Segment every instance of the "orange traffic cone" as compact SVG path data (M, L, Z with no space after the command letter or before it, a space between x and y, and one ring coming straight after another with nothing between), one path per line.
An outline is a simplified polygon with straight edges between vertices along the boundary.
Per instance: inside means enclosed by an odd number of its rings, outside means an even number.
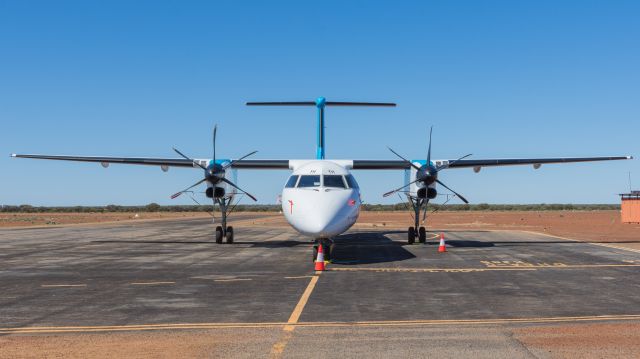
M318 249L317 256L315 264L315 270L318 271L324 271L325 269L324 255L323 250L323 246L319 244Z
M440 241L438 251L441 252L446 252L446 246L445 242L444 235L442 232L440 235Z

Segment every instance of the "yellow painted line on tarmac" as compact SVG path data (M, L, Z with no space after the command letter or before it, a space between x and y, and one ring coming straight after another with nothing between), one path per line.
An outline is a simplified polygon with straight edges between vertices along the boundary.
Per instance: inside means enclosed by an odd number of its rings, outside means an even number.
M620 321L640 320L640 314L630 314L628 315L611 315L547 317L511 318L492 318L437 320L375 321L335 322L301 322L293 323L285 322L243 323L192 323L158 324L125 325L111 326L26 327L0 328L0 334L38 334L84 332L131 331L162 330L217 329L250 328L324 327L364 327L397 326L436 326L461 325L521 324L551 323L570 322ZM285 333L291 333L294 329L288 329ZM278 346L283 350L286 346L286 342L283 346Z
M217 279L213 281L218 282L227 282L244 281L250 281L253 279L249 278L238 278L236 279Z
M154 282L135 282L129 283L132 285L164 285L175 284L175 282L173 281L158 281Z
M487 267L492 269L499 268L511 269L518 268L548 269L561 269L584 268L598 268L621 267L640 267L640 264L565 264L561 265L557 265L537 266L505 266Z
M470 319L436 320L419 320L397 321L371 321L349 322L315 322L299 323L298 326L303 327L340 327L347 326L351 327L358 326L416 326L461 325L481 325L490 324L529 323L533 324L538 323L569 322L592 321L634 320L640 320L640 315L611 315L589 316L559 317L520 318Z
M592 268L606 268L629 267L640 267L640 264L565 264L561 265L532 265L528 266L522 265L503 265L491 266L483 268L374 268L330 268L326 271L365 272L391 272L414 273L471 273L478 272L501 271L527 271L546 270L569 269Z
M68 287L85 287L88 285L84 284L44 284L40 287L47 288Z
M538 269L533 267L511 267L507 268L503 267L487 268L379 268L364 267L360 268L330 268L326 271L340 271L357 272L361 271L376 272L399 272L422 273L461 273L476 272L499 271L534 271Z
M279 341L274 344L271 349L270 356L272 358L280 358L285 350L288 343L293 336L293 332L302 312L308 301L310 296L313 291L322 272L321 271L317 271L315 276L312 276L306 288L289 318L286 325L283 328L283 334Z

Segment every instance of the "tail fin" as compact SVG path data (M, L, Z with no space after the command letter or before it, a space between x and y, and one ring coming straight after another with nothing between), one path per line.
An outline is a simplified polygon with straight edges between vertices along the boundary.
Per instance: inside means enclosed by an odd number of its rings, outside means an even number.
M325 159L324 110L325 106L363 106L386 107L396 107L395 103L362 102L344 102L328 101L323 97L318 97L315 102L311 101L298 101L276 102L247 102L246 106L316 106L318 110L317 144L316 159Z

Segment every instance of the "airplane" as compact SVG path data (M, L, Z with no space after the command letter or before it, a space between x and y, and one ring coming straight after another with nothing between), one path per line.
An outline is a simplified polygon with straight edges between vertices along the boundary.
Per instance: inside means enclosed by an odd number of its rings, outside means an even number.
M286 181L281 196L282 212L288 223L301 234L316 239L313 247L315 259L319 245L323 247L326 259L330 261L334 246L333 238L347 231L357 221L362 203L359 185L351 172L361 170L405 170L405 185L383 194L385 197L397 193L405 194L414 211L414 225L407 228L407 242L412 245L417 238L420 243L426 243L426 228L419 225L420 212L424 209L423 222L425 217L428 203L437 196L437 184L450 191L454 196L468 204L467 199L440 181L439 174L442 170L458 168L472 168L477 173L484 167L519 165L532 165L535 170L544 164L621 160L632 159L632 156L482 159L467 159L471 154L455 159L431 159L431 145L432 127L429 133L429 140L426 159L410 160L388 148L399 160L370 160L366 159L336 160L325 159L325 108L351 106L396 107L396 103L384 102L350 102L328 101L322 96L313 101L261 102L247 102L246 106L311 106L317 109L316 159L246 159L258 151L254 151L236 159L221 159L216 157L216 141L217 125L213 130L213 151L211 159L192 158L173 148L180 158L76 156L28 154L11 154L11 157L70 161L97 162L106 168L112 163L159 166L165 173L171 167L188 167L204 170L203 178L187 188L172 195L172 200L205 182L207 187L204 194L220 207L221 223L215 230L215 243L234 243L234 231L232 226L226 226L232 200L236 195L243 194L256 201L255 197L237 186L237 170L250 169L281 170L292 170L291 174Z

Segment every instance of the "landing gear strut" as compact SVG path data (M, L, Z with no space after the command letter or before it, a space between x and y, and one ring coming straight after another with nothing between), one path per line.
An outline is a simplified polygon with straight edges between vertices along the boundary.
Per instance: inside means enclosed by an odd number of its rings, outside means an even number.
M428 201L427 199L423 198L409 196L409 201L411 204L414 211L414 226L408 228L408 244L414 244L417 236L419 243L426 243L426 231L425 227L419 225L420 214L422 207L427 205Z

